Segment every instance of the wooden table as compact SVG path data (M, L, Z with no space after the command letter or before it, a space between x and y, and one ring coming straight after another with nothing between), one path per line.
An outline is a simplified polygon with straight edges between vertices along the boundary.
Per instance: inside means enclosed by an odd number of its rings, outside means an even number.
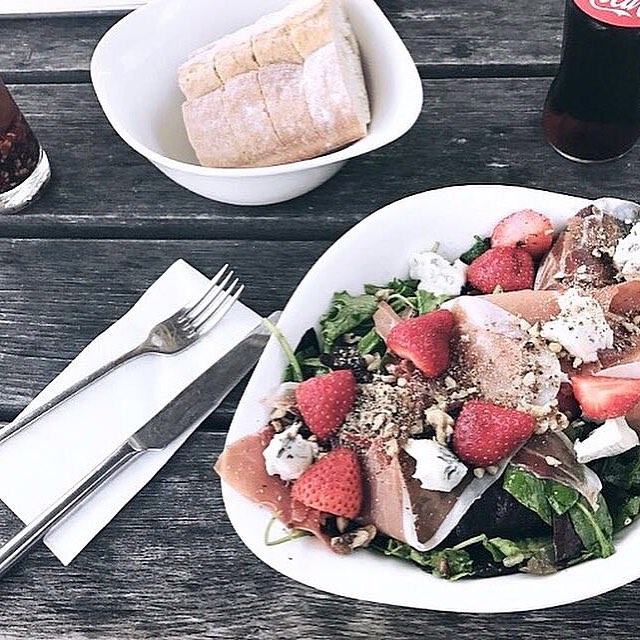
M0 20L0 71L48 151L55 175L43 199L20 215L0 217L0 420L8 421L91 339L117 319L171 262L180 256L209 273L224 260L234 264L248 285L244 300L262 314L283 306L300 279L331 242L372 211L403 196L445 185L467 183L510 183L594 197L605 194L638 199L640 148L616 163L585 167L564 161L544 143L539 126L540 109L560 52L562 1L519 2L500 0L385 0L380 4L409 47L424 83L423 113L412 131L396 143L350 163L339 175L311 194L280 205L249 209L210 202L176 186L130 149L109 126L95 98L87 72L92 48L117 17ZM222 504L219 482L211 471L239 396L239 391L198 431L164 469L65 570L42 545L0 584L0 637L101 638L185 637L274 639L367 638L544 638L637 637L639 582L582 603L546 611L507 615L463 615L393 608L331 596L300 585L270 570L243 547L228 521ZM5 538L20 525L8 512L3 514L0 534Z

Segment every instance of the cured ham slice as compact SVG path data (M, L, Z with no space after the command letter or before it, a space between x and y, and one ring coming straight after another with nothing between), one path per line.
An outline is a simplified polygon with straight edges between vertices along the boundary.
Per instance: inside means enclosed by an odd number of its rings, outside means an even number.
M445 305L455 315L457 335L454 339L452 360L456 369L473 384L482 398L500 405L517 407L521 402L534 405L545 405L557 396L563 376L558 358L543 346L537 346L520 326L519 317L491 301L500 296L463 296ZM530 373L535 377L532 383L524 377Z
M499 479L508 462L503 460L495 475L486 474L480 479L470 472L450 493L423 489L418 480L412 477L415 471L415 460L401 449L397 455L390 457L386 454L383 441L376 439L363 458L363 476L365 480L365 500L361 516L365 521L373 523L379 531L408 544L417 550L426 551L438 546L451 532L476 500L494 483Z
M613 264L611 257L619 240L627 234L628 230L623 220L606 212L612 207L604 200L589 205L568 220L566 229L560 233L550 251L542 262L538 270L534 288L540 290L563 290L572 286L586 286L599 288L616 282L617 269Z
M291 527L309 531L329 546L330 538L321 530L327 516L315 509L311 509L292 499L290 487L278 477L268 475L265 468L263 452L274 434L272 427L266 427L256 433L248 435L225 447L214 468L220 477L234 489L247 498L271 510L282 522Z
M595 511L597 507L598 497L602 488L602 484L598 476L587 466L578 462L571 442L564 434L556 432L547 432L532 437L516 454L512 460L512 464L522 468L539 478L554 480L559 483L573 488L585 497Z

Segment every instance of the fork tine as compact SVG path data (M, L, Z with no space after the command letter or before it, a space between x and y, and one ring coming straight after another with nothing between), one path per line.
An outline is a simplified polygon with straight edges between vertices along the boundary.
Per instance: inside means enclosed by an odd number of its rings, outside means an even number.
M227 287L228 281L233 274L233 270L223 281L203 307L196 314L188 313L186 318L190 324L197 328L201 323L203 316L209 317L211 313L220 307L231 294L238 283L239 279L235 278L231 285Z
M192 325L196 330L200 327L220 309L234 293L239 283L239 279L235 278L232 284L227 289L222 291L222 295L211 302L204 310L199 313L197 318L191 318Z
M229 267L227 262L213 277L209 282L208 288L196 302L185 306L183 316L182 314L181 320L183 320L185 315L191 314L208 298L212 291L216 291L216 287L226 271ZM229 278L234 274L232 270L223 283L218 286L224 287Z
M239 298L245 287L242 283L232 295L232 289L229 290L229 295L226 300L206 317L199 320L198 324L195 328L198 333L203 333L209 330L220 321L224 317ZM205 329L205 323L208 327Z

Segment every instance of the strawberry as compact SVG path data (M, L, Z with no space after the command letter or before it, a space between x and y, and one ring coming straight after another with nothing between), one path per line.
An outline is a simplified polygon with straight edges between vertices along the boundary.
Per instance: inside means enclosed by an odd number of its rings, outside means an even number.
M505 246L522 248L535 258L539 258L550 250L553 240L553 225L550 219L542 214L530 209L525 209L511 214L502 220L495 228L491 237L491 247Z
M311 508L338 516L342 516L352 519L359 514L362 503L362 482L360 468L356 454L351 450L344 448L339 448L331 451L308 468L293 485L292 498Z
M526 250L515 247L496 247L488 250L473 261L467 270L467 279L469 284L485 294L492 293L498 285L505 291L512 291L532 288L534 280L534 264L531 256Z
M305 422L309 428L319 439L323 440L331 436L342 423L354 402L356 394L356 382L352 371L347 369L336 371L309 379L299 384L296 388L295 395L298 408Z
M640 379L631 379L589 375L575 375L571 380L574 394L581 408L584 415L592 419L601 420L623 416L635 406L640 400Z
M535 424L534 418L528 414L518 411L501 407L485 401L471 400L465 403L455 423L452 443L455 452L461 460L477 467L484 467L497 464L501 460L512 454L533 435Z
M449 343L454 323L454 316L450 311L440 309L421 316L400 322L391 329L387 337L386 342L388 349L402 358L408 359L428 377L433 378L442 374L447 368L449 364Z

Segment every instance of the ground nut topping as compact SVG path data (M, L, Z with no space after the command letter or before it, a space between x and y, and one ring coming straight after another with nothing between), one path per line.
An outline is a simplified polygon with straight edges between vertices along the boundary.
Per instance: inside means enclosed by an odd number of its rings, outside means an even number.
M404 384L397 384L395 375L385 376L375 375L373 382L358 385L358 391L356 399L340 430L339 436L341 440L352 441L351 435L371 439L379 437L390 440L394 439L404 443L409 437L423 432L426 423L424 415L425 405L430 402L425 384L414 378L400 378Z

